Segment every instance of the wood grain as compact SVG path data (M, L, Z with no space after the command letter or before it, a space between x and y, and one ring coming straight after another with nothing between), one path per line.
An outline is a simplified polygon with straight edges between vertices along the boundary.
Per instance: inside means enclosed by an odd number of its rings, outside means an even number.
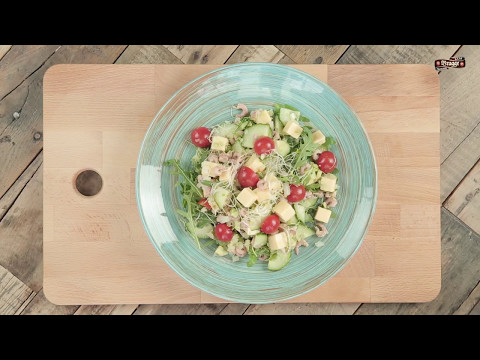
M45 296L42 288L28 303L24 309L20 314L23 315L72 315L80 307L77 305L70 305L66 306L62 305L56 305L50 302Z
M342 64L426 64L433 67L436 59L447 59L455 53L461 45L351 45L340 58L337 63Z
M174 55L163 46L159 45L129 45L126 49L121 55L115 62L117 64L152 64L169 63L173 64L182 63L182 61Z
M412 304L362 304L355 314L357 315L394 314L409 314L413 315L422 314L453 314L456 310L460 308L474 288L478 285L478 280L480 277L480 262L477 261L480 255L480 236L474 233L447 210L442 209L441 213L442 231L442 285L440 293L432 302ZM467 307L472 308L474 304ZM474 299L470 299L474 303Z
M128 305L84 305L79 307L77 311L75 311L74 315L130 315L136 310L138 305L126 304Z
M62 46L56 51L31 75L22 82L0 102L0 114L11 116L14 112L18 112L20 116L17 120L9 122L6 127L0 130L0 174L0 199L8 189L12 185L42 148L43 144L43 128L42 124L43 114L42 89L43 77L47 69L58 63L77 63L85 62L96 63L113 62L125 48L125 46L80 46ZM8 61L17 61L23 53L15 57L18 52L15 45L1 62Z
M35 292L38 292L42 287L42 231L43 227L42 222L42 165L35 172L13 205L4 217L0 223L0 265L8 269L13 275L19 279Z
M167 49L184 63L189 64L223 64L228 59L238 46L239 45L164 45Z
M172 305L150 305L140 305L134 313L134 315L218 315L226 306L226 304L187 304L171 306Z
M0 45L0 60L4 57L7 52L11 49L12 45Z
M45 78L45 208L44 213L45 293L52 301L63 304L160 303L176 302L193 303L221 301L203 293L181 280L154 251L141 226L131 188L136 156L127 155L111 160L115 154L135 154L142 136L156 110L179 86L215 66L178 65L78 66L60 65L50 70ZM439 174L438 76L430 67L418 65L397 66L393 65L379 65L374 67L336 66L331 68L324 65L293 65L328 81L333 88L345 93L368 119L366 123L376 152L382 160L379 164L379 176L378 219L372 223L371 231L357 254L337 276L322 286L292 302L331 302L341 301L355 303L351 311L362 301L429 301L437 295L440 283ZM70 184L76 170L72 164L79 168L96 167L109 185L93 198L88 200L75 193ZM419 141L405 142L408 147L419 146L423 159L430 159L430 166L424 167L420 162L400 160L414 155L411 149L403 149L401 141L395 141L395 135L400 127L403 135ZM142 305L134 312L145 313L187 311L188 306L168 308L156 305ZM415 115L416 108L424 124L418 129L402 118ZM128 144L128 150L121 152L104 150L116 144ZM313 312L344 311L327 307L309 309ZM401 251L403 258L389 261L392 251ZM366 86L366 79L386 92L381 93ZM380 118L393 124L390 133L387 126L379 126ZM99 149L82 157L82 147ZM397 166L390 166L389 156L399 159ZM422 190L414 197L410 196L412 186ZM211 312L213 308L205 307L197 310ZM416 217L428 219L427 226ZM112 258L111 253L123 254L117 258ZM128 293L120 293L122 288L129 289ZM214 311L225 309L225 304ZM139 277L131 276L133 270ZM384 144L391 141L391 148ZM404 127L413 128L410 133ZM70 121L65 121L66 112Z
M0 222L11 207L25 187L35 174L42 163L43 159L43 154L41 151L34 159L28 167L8 190L3 197L0 198Z
M2 266L0 266L0 315L13 315L22 305L28 298L31 295L32 291L31 289Z
M296 63L332 64L336 63L339 58L347 49L350 45L276 45L276 47Z
M318 304L311 303L307 304L275 304L255 305L251 305L243 315L349 315L353 314L360 304L352 303L341 304L335 303ZM323 305L320 307L317 305Z
M480 302L480 281L475 288L470 292L468 296L463 302L459 308L452 314L456 315L466 315L470 313L476 306L478 310L478 305Z
M480 123L479 113L480 95L480 47L473 45L463 45L455 56L462 56L466 58L466 67L462 69L449 69L440 73L442 98L441 109L441 134L442 138L441 157L442 162L447 158ZM474 152L474 157L480 157L480 150L478 144L465 145L462 150L464 153L470 151ZM471 167L474 163L468 163L463 166L459 166L461 173L466 174L465 168Z
M272 45L240 45L233 53L226 63L227 64L239 63L246 62L267 62L276 63L280 61L285 55L278 49Z
M455 215L471 228L478 233L480 233L480 159L477 163L465 177L447 200L444 205L447 209Z

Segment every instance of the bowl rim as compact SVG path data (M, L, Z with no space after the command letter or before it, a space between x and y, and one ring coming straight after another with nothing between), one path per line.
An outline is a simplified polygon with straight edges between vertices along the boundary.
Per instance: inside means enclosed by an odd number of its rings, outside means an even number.
M239 303L258 304L269 304L288 301L306 294L316 289L333 278L349 263L363 243L374 217L376 210L378 194L378 173L377 162L373 146L364 125L357 114L347 101L327 83L312 75L307 72L285 64L280 64L265 62L248 62L225 65L222 65L215 69L211 70L196 77L179 88L160 108L152 119L148 128L145 133L142 143L137 156L135 175L135 189L136 203L137 207L143 227L151 243L164 262L177 274L184 280L201 291L228 301ZM360 126L367 143L373 162L373 168L374 176L372 180L374 184L372 201L373 203L367 223L357 245L348 257L344 260L342 264L325 279L310 289L304 290L295 295L287 296L277 299L269 301L259 301L245 300L233 298L216 293L190 281L171 264L168 259L163 256L162 252L154 240L145 220L142 204L139 193L140 163L142 154L146 145L146 139L159 115L176 96L186 88L192 84L212 74L233 68L251 66L260 66L275 67L285 69L307 77L314 81L319 82L339 98L353 115Z

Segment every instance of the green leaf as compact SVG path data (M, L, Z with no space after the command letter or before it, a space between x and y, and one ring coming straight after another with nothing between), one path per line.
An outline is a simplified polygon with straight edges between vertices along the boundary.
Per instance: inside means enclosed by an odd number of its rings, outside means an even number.
M251 267L255 265L257 261L257 257L252 251L249 256L249 261L248 259L247 266L250 267Z
M212 181L204 180L200 183L204 184L202 185L211 186L213 185L213 182Z
M337 217L336 213L332 210L330 208L331 212L331 216L329 217L333 218L337 218Z
M330 172L335 175L339 173L339 172L338 168L336 168L332 171Z

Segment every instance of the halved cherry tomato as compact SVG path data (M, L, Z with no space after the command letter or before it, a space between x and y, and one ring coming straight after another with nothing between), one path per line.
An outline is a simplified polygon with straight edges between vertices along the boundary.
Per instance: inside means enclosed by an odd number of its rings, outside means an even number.
M262 137L255 140L254 147L255 152L259 155L263 154L267 154L271 152L275 147L274 142L270 137Z
M202 148L210 146L211 143L209 139L210 134L210 130L205 127L201 127L192 131L191 135L191 139L194 145Z
M208 202L206 198L199 200L198 203L208 209L208 210L212 210L212 208Z
M221 223L220 223L216 225L215 230L215 236L221 241L226 242L230 241L233 237L233 232L231 228L225 224Z
M239 169L239 170L237 174L237 178L240 184L243 188L248 187L255 187L259 180L259 178L257 174L250 168L244 166Z
M264 221L261 227L261 231L266 234L271 234L277 231L280 225L280 220L278 216L274 214L269 216L264 220Z
M288 202L298 202L304 199L305 198L306 190L304 186L302 185L297 186L293 184L290 184L290 193L287 197Z
M337 160L335 156L332 152L328 151L323 151L319 156L317 160L317 164L322 172L326 173L330 173L331 172L335 169L337 164Z

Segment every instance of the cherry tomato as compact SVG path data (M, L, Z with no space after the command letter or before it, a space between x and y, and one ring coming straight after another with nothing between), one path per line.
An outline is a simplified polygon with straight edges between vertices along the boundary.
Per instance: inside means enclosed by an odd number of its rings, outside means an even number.
M208 202L206 198L199 200L198 203L208 209L208 210L212 210L212 208Z
M305 186L301 185L297 186L293 184L290 184L290 193L287 197L288 202L298 202L304 199L306 192Z
M274 142L270 137L262 137L255 140L254 147L255 152L259 155L263 154L267 154L271 152L275 147Z
M278 216L274 214L269 216L264 220L264 221L261 227L261 231L266 234L271 234L277 231L280 225L280 220Z
M333 171L336 167L337 163L337 160L335 156L332 152L328 151L325 151L320 154L318 159L317 160L317 165L319 166L320 170L324 172L325 173L329 173Z
M231 228L225 224L221 223L220 223L216 225L215 230L215 236L221 241L226 242L230 241L233 237L233 232Z
M239 169L239 170L237 174L237 178L240 184L243 188L248 187L255 187L259 180L259 178L257 174L250 168L244 166Z
M198 147L202 147L202 148L210 146L211 143L209 139L208 139L210 135L210 130L205 127L201 127L192 131L191 135L191 139L194 145Z

